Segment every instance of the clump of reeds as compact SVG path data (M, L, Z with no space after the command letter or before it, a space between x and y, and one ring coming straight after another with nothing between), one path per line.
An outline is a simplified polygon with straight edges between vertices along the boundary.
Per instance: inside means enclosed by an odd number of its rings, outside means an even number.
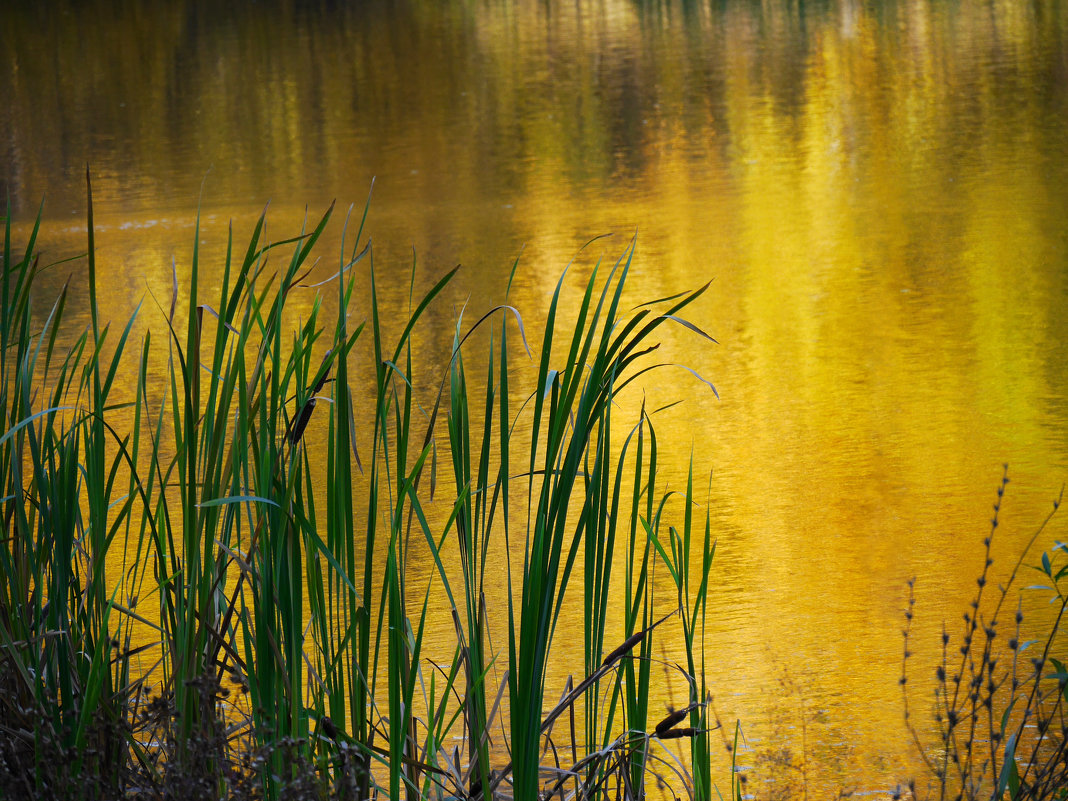
M330 211L309 231L279 242L264 242L262 216L243 251L229 238L218 297L203 296L198 231L194 236L186 309L176 310L178 290L161 313L165 383L152 380L159 345L147 334L133 354L133 318L118 333L99 317L90 189L87 265L90 326L74 333L65 328L66 286L40 325L34 315L39 221L22 255L14 253L9 220L5 232L0 330L0 798L531 798L553 791L579 798L643 798L649 776L694 799L711 800L709 692L704 680L704 621L714 546L707 508L703 527L694 517L693 466L684 492L658 493L656 436L646 410L619 435L613 419L617 394L656 363L654 333L674 322L707 337L679 315L704 289L622 310L633 244L612 267L593 270L574 321L557 322L563 277L552 297L532 383L514 408L513 340L528 348L519 311L504 304L467 329L458 320L450 361L427 382L412 361L412 334L455 270L413 301L394 341L381 317L373 249L361 240L366 212L326 286L337 298L336 319L324 321L317 295L310 314L287 335L286 301L303 287ZM687 704L657 723L650 709L652 643L669 617L681 624ZM567 586L583 588L585 666L558 702L545 682ZM432 664L423 653L423 636L434 620L430 586L412 582L412 554L431 559L449 604L443 622L457 637L452 663ZM516 559L503 561L510 596L505 610L487 608L485 581L493 542ZM482 383L472 389L465 368L471 332L489 328ZM369 279L370 320L354 326L348 316L359 276ZM352 391L357 380L373 388L369 422L362 421ZM307 432L325 430L325 448L313 456L327 481L315 480ZM494 650L488 628L493 613L507 617L507 642ZM661 601L652 591L655 571L666 571L676 591ZM624 598L624 629L609 628L609 598ZM136 376L132 397L114 388L120 370ZM528 454L512 453L515 431L530 432ZM677 763L666 744L688 741L688 757ZM370 363L360 365L355 345L370 336ZM624 575L614 570L617 537L625 542Z
M1068 574L1068 546L1060 542L1042 556L1038 569L1050 584L1035 588L1049 591L1056 614L1038 639L1023 640L1023 607L1019 602L1012 611L1005 607L1031 545L1038 539L1059 507L1059 497L1024 549L1005 583L994 589L990 586L991 548L1008 482L1007 466L995 499L989 532L983 540L983 564L977 579L977 590L963 615L964 629L958 642L943 627L941 660L935 669L934 718L938 740L932 747L924 744L910 715L908 685L909 642L914 610L914 581L910 581L901 677L907 725L933 780L926 795L940 799L1039 801L1068 798L1068 719L1065 714L1068 682L1061 625L1068 603L1068 596L1061 582ZM922 795L913 781L908 788L912 796Z

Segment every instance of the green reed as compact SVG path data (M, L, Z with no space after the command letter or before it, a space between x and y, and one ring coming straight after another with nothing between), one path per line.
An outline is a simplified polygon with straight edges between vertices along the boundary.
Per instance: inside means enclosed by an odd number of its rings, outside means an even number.
M63 325L69 290L64 286L42 325L34 322L37 224L24 254L16 257L6 226L0 320L0 475L4 529L0 558L0 652L6 786L40 797L106 797L143 792L203 797L480 798L503 794L525 799L568 786L576 797L644 796L648 772L662 770L658 742L689 738L692 774L679 791L710 798L702 633L713 548L707 514L702 545L692 538L692 476L683 494L682 534L668 525L670 495L656 495L657 441L646 409L621 442L612 427L621 390L656 364L654 333L670 321L704 334L677 315L705 289L621 310L634 243L601 279L600 263L585 284L575 321L558 319L564 276L552 296L540 349L531 355L519 310L499 305L467 329L460 314L448 364L428 378L418 375L411 343L425 313L451 283L453 269L416 297L413 262L407 318L385 319L371 245L363 240L366 208L351 242L345 233L336 274L322 286L336 296L337 318L327 323L319 295L296 323L286 303L304 287L332 209L296 237L267 243L261 215L243 252L228 235L218 297L205 297L197 222L184 307L156 298L167 345L160 356L147 333L136 356L128 354L134 318L113 338L99 316L90 190L88 289L91 326L72 335ZM653 639L673 611L681 619L690 704L650 730ZM574 573L581 573L585 674L570 681L561 700L547 682L555 632ZM430 662L422 644L431 625L456 632L451 662ZM503 557L510 592L506 610L488 608L485 575ZM360 278L369 280L370 320L355 326L348 317ZM429 583L412 583L411 555L429 555L437 568ZM653 597L656 570L670 573L678 598ZM137 375L132 397L113 397L120 370ZM489 637L494 613L506 617L507 642L496 646ZM360 380L372 389L372 409L358 409L352 386ZM627 531L622 578L615 569L617 526ZM516 363L531 358L536 378L524 393ZM326 430L325 452L309 454L307 432ZM609 613L611 598L625 598L621 630ZM150 364L167 363L166 384L153 383ZM529 454L515 454L516 432L530 435ZM369 366L355 347L369 330ZM432 609L436 583L449 608Z
M39 331L33 329L32 288L42 269L34 250L39 228L38 219L22 257L13 254L10 221L5 225L3 289L0 317L0 399L5 419L0 444L0 479L4 487L4 543L0 575L0 642L4 657L5 724L25 734L10 749L27 770L12 787L13 793L60 785L87 773L92 791L105 794L115 789L116 766L125 760L130 747L126 737L134 688L127 663L114 655L123 642L129 643L130 616L116 612L122 601L103 570L106 553L130 517L132 496L116 497L116 485L138 439L118 438L103 417L104 410L121 408L110 401L111 388L134 321L123 328L109 354L105 350L109 327L101 329L94 311L91 329L78 334L65 355L56 346L68 292L64 286ZM95 306L95 260L88 258L90 304ZM59 752L67 759L53 771Z
M689 697L687 706L677 714L685 712L689 720L690 762L695 799L711 799L713 791L709 754L711 746L709 732L714 726L708 705L711 693L705 681L705 629L709 581L716 545L712 538L710 511L706 504L703 531L699 549L694 534L693 505L693 464L691 456L683 501L685 505L681 532L669 526L666 548L658 528L651 530L653 543L663 558L676 588L686 656ZM732 796L740 794L732 765ZM699 555L699 565L691 565L694 555ZM738 752L736 742L731 754Z

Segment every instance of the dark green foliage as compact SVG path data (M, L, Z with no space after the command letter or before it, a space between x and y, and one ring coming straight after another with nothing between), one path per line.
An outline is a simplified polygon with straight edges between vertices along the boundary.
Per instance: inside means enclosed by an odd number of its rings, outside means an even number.
M425 312L446 289L455 271L442 276L401 321L382 319L372 249L362 244L363 220L327 291L336 295L337 320L323 323L319 297L295 326L285 304L300 288L331 211L309 231L282 242L264 243L261 217L243 254L228 241L218 298L203 298L198 230L194 238L186 310L170 305L151 326L166 342L131 343L134 319L116 333L99 317L91 203L87 266L91 326L78 334L65 328L66 288L35 329L36 226L20 256L6 228L0 313L0 510L0 798L484 798L491 794L527 798L567 785L578 797L640 797L672 739L689 741L692 773L674 774L677 792L711 799L702 643L713 544L706 510L704 531L694 538L692 481L677 499L656 497L656 437L645 409L620 444L613 436L614 401L625 386L652 366L655 331L678 316L703 290L620 311L632 247L600 283L595 268L574 321L558 321L563 278L551 300L534 383L523 395L508 365L528 346L519 311L499 306L465 331L458 319L450 361L430 378L437 394L420 398L411 341ZM678 614L690 688L686 711L655 725L649 706L653 638L668 635ZM582 603L586 671L550 709L546 675L569 581L580 573L572 601ZM369 276L371 364L359 366L356 345L366 327L348 320L358 276ZM457 636L451 664L432 663L423 653L424 636L431 625L444 625ZM487 608L486 569L508 576L508 609ZM374 388L370 415L355 411L353 383L362 380ZM668 570L678 594L655 599L652 574ZM493 645L489 635L492 615L507 616L507 643ZM626 598L623 630L614 631L607 608L614 597ZM429 583L412 579L413 554L436 566ZM326 452L309 454L307 432L326 430ZM514 458L512 437L530 433L529 455ZM119 371L136 377L132 393L114 388ZM622 576L615 562L617 536L627 540ZM166 360L166 384L155 383L151 366ZM488 336L488 349L470 351L476 329ZM483 384L469 382L468 363L478 363ZM431 609L431 597L441 591L450 608ZM676 508L684 519L678 531L667 520ZM358 420L371 428L358 443Z

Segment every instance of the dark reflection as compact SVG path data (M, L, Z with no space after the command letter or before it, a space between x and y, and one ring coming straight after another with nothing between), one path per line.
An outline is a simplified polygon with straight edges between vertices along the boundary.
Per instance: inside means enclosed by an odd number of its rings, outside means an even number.
M0 20L0 100L7 112L0 121L0 140L16 213L26 216L46 189L64 213L82 206L76 179L86 161L117 182L101 199L102 209L151 211L168 207L177 196L191 203L210 169L209 200L223 206L282 196L314 203L345 195L377 173L406 200L447 195L460 174L465 193L508 195L523 191L532 170L547 167L562 180L561 188L634 183L678 124L695 150L726 148L736 131L725 106L731 89L766 98L797 146L801 132L797 122L811 106L814 59L829 58L823 70L846 70L840 101L864 100L857 124L894 125L879 108L907 83L925 75L935 82L927 101L945 105L929 122L944 129L949 149L967 150L992 115L1030 115L1036 105L1047 110L1048 134L1063 142L1065 64L1064 11L1053 1L972 16L952 5L853 2L779 3L606 0L591 3L535 2L507 3L317 2L224 3L190 0L177 3L15 3Z

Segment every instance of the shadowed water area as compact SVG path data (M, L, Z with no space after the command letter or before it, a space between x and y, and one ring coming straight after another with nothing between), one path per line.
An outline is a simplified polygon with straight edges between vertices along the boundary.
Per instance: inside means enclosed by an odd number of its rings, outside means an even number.
M1003 462L1012 477L993 551L995 578L1004 577L1068 477L1068 2L636 2L412 2L13 4L0 14L0 183L23 233L45 197L42 245L50 261L85 249L84 165L92 164L104 317L123 321L144 297L143 326L159 330L175 271L187 270L199 203L205 264L220 261L230 218L240 244L266 202L271 236L295 235L307 205L316 218L332 199L361 206L375 179L368 224L376 266L397 320L407 315L409 265L423 288L458 262L463 268L417 338L422 389L432 398L449 351L455 317L467 300L470 321L504 297L511 264L520 262L508 300L537 331L557 277L585 241L604 233L575 262L583 276L601 253L614 262L636 230L638 243L628 297L635 303L715 281L689 317L720 342L715 346L679 327L663 341L664 361L684 364L716 384L720 398L684 369L666 368L629 392L621 416L684 399L656 417L664 484L681 488L691 451L699 485L707 484L716 550L706 655L719 715L727 725L741 718L748 744L741 757L758 797L834 796L840 789L882 794L920 770L903 721L899 682L908 578L917 577L910 682L915 717L927 720L943 619L953 634L975 587ZM581 643L570 666L562 645L549 696L581 665ZM56 268L53 281L82 280L84 260ZM326 234L329 261L341 241L340 213ZM452 624L441 616L439 649L451 648ZM1060 517L1038 544L1068 537Z

